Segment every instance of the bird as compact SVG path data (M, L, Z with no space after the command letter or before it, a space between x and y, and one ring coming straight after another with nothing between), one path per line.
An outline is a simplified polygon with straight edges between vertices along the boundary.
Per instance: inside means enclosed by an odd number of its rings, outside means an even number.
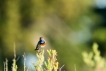
M35 49L35 50L39 50L41 48L45 47L46 43L46 42L43 37L40 37Z

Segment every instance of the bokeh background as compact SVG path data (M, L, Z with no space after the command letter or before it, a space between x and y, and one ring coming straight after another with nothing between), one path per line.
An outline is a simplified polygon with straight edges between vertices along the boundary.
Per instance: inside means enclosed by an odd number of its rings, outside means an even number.
M93 42L97 42L99 46L99 50L101 51L101 56L106 57L106 0L0 0L0 71L3 71L3 63L5 60L5 58L8 58L9 66L9 70L11 70L12 62L12 60L14 56L13 52L14 42L16 47L17 57L18 71L22 71L23 69L22 59L24 58L22 56L25 52L27 57L28 56L27 60L29 60L29 62L33 60L36 62L36 57L34 49L35 48L40 36L44 37L47 43L45 49L54 49L58 52L58 56L57 57L59 62L59 66L65 65L63 69L66 71L74 71L74 65L76 65L76 67L77 71L90 71L89 67L83 62L82 54L80 54L84 51L91 51Z

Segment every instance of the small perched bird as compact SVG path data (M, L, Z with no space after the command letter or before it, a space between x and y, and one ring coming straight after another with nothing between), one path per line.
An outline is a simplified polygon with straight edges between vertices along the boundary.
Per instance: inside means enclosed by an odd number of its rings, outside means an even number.
M44 37L40 37L35 49L35 50L39 50L41 48L45 47L46 41L42 38Z

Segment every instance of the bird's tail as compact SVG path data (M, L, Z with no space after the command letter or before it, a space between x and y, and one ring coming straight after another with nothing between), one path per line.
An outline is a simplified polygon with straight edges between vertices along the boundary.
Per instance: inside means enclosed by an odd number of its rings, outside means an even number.
M39 50L39 46L38 48L39 43L38 43L35 49L35 50Z
M36 48L35 50L40 50Z

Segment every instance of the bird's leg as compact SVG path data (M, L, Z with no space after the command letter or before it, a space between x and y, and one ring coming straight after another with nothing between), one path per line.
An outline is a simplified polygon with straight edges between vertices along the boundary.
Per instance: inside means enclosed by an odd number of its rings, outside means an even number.
M39 55L41 53L42 55L43 49L41 47L38 51Z

